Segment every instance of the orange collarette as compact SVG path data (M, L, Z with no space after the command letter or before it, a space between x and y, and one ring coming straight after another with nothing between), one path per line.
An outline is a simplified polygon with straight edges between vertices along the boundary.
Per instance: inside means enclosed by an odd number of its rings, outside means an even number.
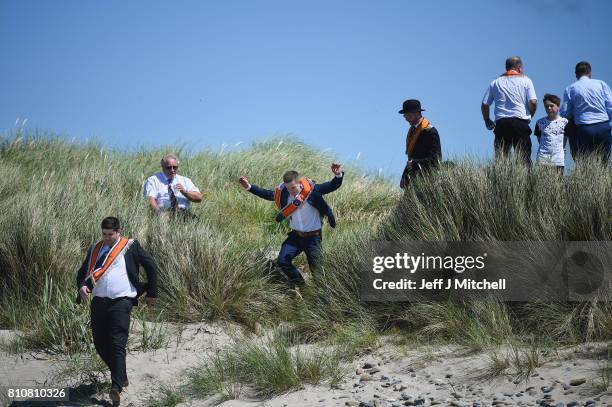
M94 270L98 255L104 244L104 241L99 241L94 247L90 257L88 271L88 277L92 282L95 285L126 246L129 242L129 238L121 237L110 250L100 268Z
M416 143L419 137L423 130L427 128L430 124L428 120L423 117L421 121L414 131L410 131L412 128L409 130L407 141L406 153L411 157Z
M298 180L302 186L302 190L298 195L293 201L288 203L284 208L281 208L281 195L282 191L285 187L283 183L277 186L275 190L275 202L277 207L282 213L285 218L291 215L301 204L307 200L313 188L312 182L303 177Z

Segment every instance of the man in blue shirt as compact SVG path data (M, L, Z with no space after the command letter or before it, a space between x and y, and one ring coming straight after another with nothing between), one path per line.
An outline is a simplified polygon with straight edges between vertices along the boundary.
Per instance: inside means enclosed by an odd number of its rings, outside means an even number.
M612 117L612 92L605 82L591 78L591 65L585 61L581 61L576 65L575 72L577 81L566 88L560 112L561 116L573 119L577 128L574 141L578 154L589 154L595 152L600 155L605 164L609 161L612 138L612 130L610 124Z

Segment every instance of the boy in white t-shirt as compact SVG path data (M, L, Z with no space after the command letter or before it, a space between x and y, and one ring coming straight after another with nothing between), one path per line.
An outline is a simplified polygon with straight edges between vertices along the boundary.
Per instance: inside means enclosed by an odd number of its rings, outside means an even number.
M538 139L539 145L536 162L545 165L554 165L561 174L563 174L564 168L564 152L566 141L566 128L569 121L565 118L559 116L560 100L558 96L550 94L545 94L543 101L547 116L539 119L536 123L534 134Z

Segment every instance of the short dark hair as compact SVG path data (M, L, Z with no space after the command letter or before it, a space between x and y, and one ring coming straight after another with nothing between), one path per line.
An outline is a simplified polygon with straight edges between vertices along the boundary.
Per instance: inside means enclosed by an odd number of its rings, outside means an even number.
M284 183L288 183L296 180L299 178L299 174L297 171L291 170L286 172L283 175L283 181Z
M120 228L120 223L118 218L114 217L107 217L102 220L101 225L101 229L111 229L117 232Z
M591 73L591 66L589 62L585 61L582 61L576 64L575 71L576 77L579 78L590 73Z
M546 93L543 98L543 102L546 102L547 100L553 103L558 106L560 106L561 101L559 97L555 95Z
M509 70L514 69L519 67L523 65L521 58L517 56L514 56L507 58L505 64L506 70Z

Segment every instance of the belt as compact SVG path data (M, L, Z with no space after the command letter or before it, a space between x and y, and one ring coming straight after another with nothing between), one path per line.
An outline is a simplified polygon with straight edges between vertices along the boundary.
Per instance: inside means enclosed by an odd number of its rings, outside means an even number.
M609 121L604 121L600 122L593 123L581 124L576 124L577 127L583 127L599 125L605 124L609 124Z
M295 230L293 230L291 231L295 233L300 237L306 237L321 236L321 229L317 230L308 232L303 232Z
M126 299L133 301L135 300L135 298L126 296L122 297L112 298L106 297L94 296L93 299L98 301L102 301L106 303L113 302L115 302Z

